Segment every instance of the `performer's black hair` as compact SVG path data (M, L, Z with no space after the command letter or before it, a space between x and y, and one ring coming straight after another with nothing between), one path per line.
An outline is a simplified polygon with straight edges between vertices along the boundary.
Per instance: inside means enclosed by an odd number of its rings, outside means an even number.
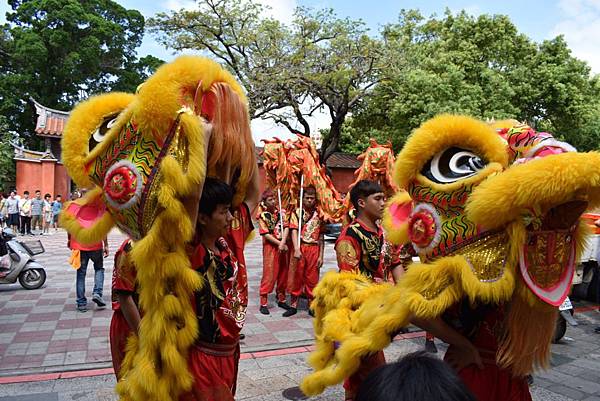
M226 183L216 178L207 177L204 183L201 198L199 204L199 213L202 213L206 215L212 215L218 205L230 205L232 202L234 194L232 187Z
M376 182L369 180L361 180L353 186L350 192L350 198L353 205L356 210L359 210L358 201L361 198L366 200L367 197L373 194L383 192L381 186Z
M404 356L397 362L378 367L370 373L361 385L354 401L476 401L476 399L457 375L446 363L423 352L418 352Z

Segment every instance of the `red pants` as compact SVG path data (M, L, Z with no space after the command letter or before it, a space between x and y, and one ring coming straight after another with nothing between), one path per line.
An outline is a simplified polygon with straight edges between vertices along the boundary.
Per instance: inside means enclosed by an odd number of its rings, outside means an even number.
M276 294L278 302L286 302L286 290L288 271L288 265L289 261L288 252L279 252L278 247L263 239L263 271L259 290L260 298L260 306L267 306L267 297L273 290L277 282Z
M495 362L496 356L494 352L488 352L480 350L480 354L483 360L484 368L480 369L475 366L470 366L462 369L458 375L471 391L478 401L532 401L526 377L518 378L512 376L509 370L503 369L498 367Z
M111 352L114 371L117 378L119 378L119 374L124 356L128 337L131 332L131 330L125 318L120 310L115 310L112 317L109 335Z
M345 390L345 400L354 399L360 386L371 371L380 366L385 365L385 357L383 351L378 351L378 352L362 359L359 368L355 373L345 380L343 386Z
M239 343L235 344L210 344L202 343L191 348L189 355L188 367L194 378L194 383L191 391L181 396L179 401L234 401L238 371L240 352Z
M313 290L317 285L319 278L318 258L319 258L320 249L318 244L306 244L302 243L300 249L302 255L301 259L291 258L288 276L288 291L291 295L291 307L297 307L298 298L304 291L310 303L313 298Z

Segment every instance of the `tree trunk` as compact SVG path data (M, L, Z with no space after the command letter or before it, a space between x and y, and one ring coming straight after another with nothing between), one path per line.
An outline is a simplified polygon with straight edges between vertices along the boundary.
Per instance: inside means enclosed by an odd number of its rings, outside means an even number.
M326 167L326 162L329 157L338 149L340 138L342 125L345 119L346 113L341 113L335 117L331 123L330 128L329 134L323 141L320 153L321 164Z

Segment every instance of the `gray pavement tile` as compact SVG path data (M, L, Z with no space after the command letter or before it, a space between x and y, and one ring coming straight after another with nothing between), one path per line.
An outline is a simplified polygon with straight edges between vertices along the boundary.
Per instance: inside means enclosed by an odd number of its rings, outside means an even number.
M547 388L547 390L559 394L566 396L573 400L582 400L590 395L566 386L560 385L555 385Z
M586 398L582 401L600 401L600 396L591 396Z
M280 343L291 342L296 341L309 340L314 337L303 330L289 330L287 331L283 331L273 332L273 334L277 339Z
M57 393L40 393L38 394L32 394L12 396L4 397L0 397L0 401L58 401L59 399Z
M544 388L538 387L534 385L530 390L532 397L533 401L574 401L574 399L559 393L553 392L549 390Z

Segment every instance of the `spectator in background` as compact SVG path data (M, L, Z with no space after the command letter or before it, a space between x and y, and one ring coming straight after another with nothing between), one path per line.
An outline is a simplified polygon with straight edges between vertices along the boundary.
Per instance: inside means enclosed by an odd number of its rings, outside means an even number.
M47 193L44 195L43 208L43 232L45 233L49 233L49 227L53 220L52 212L51 199L51 194Z
M19 199L18 203L20 219L20 229L21 235L26 235L24 234L32 235L31 228L31 199L29 199L29 191L24 191L23 195L24 194L23 198Z
M35 197L31 201L31 222L32 230L36 230L38 227L41 235L43 231L43 211L44 201L42 198L40 190L35 190Z
M53 201L51 205L52 211L53 225L56 231L57 229L58 231L58 221L59 215L62 209L63 204L62 203L62 198L60 194L57 194L54 201Z
M94 286L92 294L92 300L100 308L104 308L106 304L102 297L103 292L104 276L103 258L107 257L109 253L107 237L101 242L93 244L81 244L69 235L68 238L68 248L72 250L78 250L80 253L80 266L77 270L76 278L77 310L80 312L87 312L87 299L85 296L85 280L88 263L91 259L94 267Z
M6 201L7 197L5 193L0 193L0 228L3 228L5 223L7 219L7 208Z
M16 197L16 192L11 190L9 197L6 199L5 204L7 216L7 221L6 223L7 227L11 227L15 232L18 232L19 226L19 204L18 206L19 201Z

